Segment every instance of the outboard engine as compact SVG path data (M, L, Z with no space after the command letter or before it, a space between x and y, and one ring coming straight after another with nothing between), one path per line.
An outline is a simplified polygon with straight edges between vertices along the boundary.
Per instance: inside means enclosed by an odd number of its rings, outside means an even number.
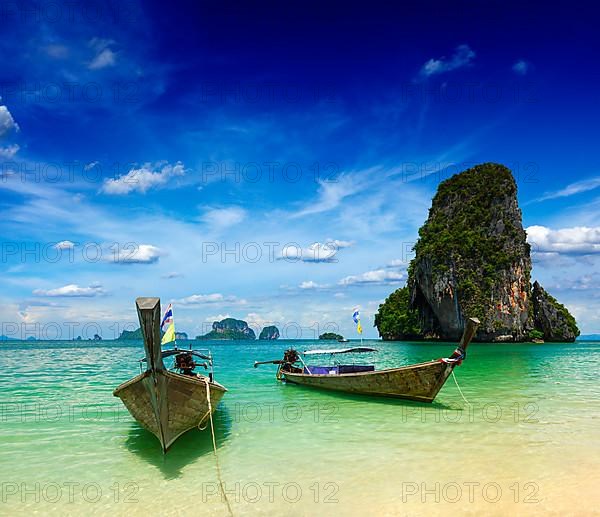
M299 360L299 356L298 352L294 349L290 348L284 352L284 357L283 359L284 363L287 363L291 365L295 363Z
M186 352L182 352L175 356L175 366L179 371L179 373L186 375L195 375L193 371L196 366L196 364L191 353Z

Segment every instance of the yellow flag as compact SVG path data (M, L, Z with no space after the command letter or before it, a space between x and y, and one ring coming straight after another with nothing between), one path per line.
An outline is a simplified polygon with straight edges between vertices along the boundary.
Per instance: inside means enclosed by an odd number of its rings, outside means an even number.
M175 330L174 323L172 322L167 329L161 340L161 345L164 345L173 341L175 341Z
M360 334L362 334L362 327L360 321L359 321L357 325L357 332Z

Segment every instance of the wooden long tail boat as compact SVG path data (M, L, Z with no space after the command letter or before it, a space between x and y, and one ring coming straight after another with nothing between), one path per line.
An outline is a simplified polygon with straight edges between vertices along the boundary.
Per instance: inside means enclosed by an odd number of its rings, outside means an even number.
M145 428L156 436L160 442L164 452L185 432L195 427L200 427L209 419L227 390L213 378L211 353L174 348L166 350L161 350L160 318L161 314L159 298L137 298L136 305L144 342L145 356L140 362L140 370L145 364L146 370L114 389L113 395L120 398L132 416ZM168 357L175 357L173 368L167 369L162 360ZM194 371L199 366L210 369L208 376L199 374ZM196 363L194 359L202 359L204 363Z
M396 368L385 369L376 371L374 365L334 364L330 366L308 366L302 356L329 355L333 358L339 354L375 352L372 348L360 347L332 350L313 350L300 353L293 349L286 350L283 360L255 362L255 368L260 364L278 364L277 379L289 383L324 389L357 394L399 398L425 402L433 401L456 366L459 366L466 357L466 350L480 322L475 317L467 320L460 344L450 357Z

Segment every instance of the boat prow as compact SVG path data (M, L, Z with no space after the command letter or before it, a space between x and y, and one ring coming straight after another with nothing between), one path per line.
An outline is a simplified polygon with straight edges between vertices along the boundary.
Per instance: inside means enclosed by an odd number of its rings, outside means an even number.
M123 383L114 390L113 394L121 399L132 416L145 428L156 436L165 452L180 435L193 428L202 426L214 411L227 389L212 379L212 375L184 374L166 369L163 362L163 356L174 355L172 351L162 352L160 341L160 302L158 298L137 298L136 304L144 341L146 370L135 377ZM176 352L186 356L190 352L182 350Z
M209 417L209 411L214 412L221 399L227 390L219 383L211 382L205 377L199 379L165 370L152 372L148 370L122 384L114 390L114 395L120 398L132 416L146 429L157 437L165 452L182 434L195 427L202 427ZM210 392L210 409L207 389L207 384Z

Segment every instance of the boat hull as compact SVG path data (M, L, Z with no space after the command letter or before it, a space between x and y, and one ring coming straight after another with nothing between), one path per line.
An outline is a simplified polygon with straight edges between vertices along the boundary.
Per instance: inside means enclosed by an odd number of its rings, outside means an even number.
M426 402L432 402L444 384L451 373L454 365L441 361L431 361L429 362L398 368L367 372L333 375L296 373L283 370L279 373L286 382L315 388L367 395L398 398Z
M209 407L207 395L206 383L208 382L210 393L211 408L213 413L227 390L217 382L209 382L206 377L194 377L165 370L154 371L148 370L143 373L118 386L113 392L114 396L119 397L135 420L157 437L165 451L172 445L175 440L187 431L205 423L209 416Z

